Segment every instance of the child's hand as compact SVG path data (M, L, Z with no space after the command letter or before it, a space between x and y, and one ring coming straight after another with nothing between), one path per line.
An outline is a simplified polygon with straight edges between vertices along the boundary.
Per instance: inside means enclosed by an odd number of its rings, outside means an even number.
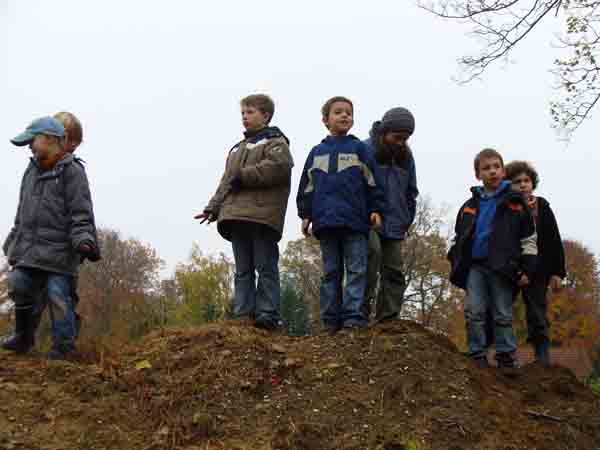
M529 285L530 283L530 281L526 274L522 274L518 282L518 286L521 287L525 287Z
M311 219L310 219L306 218L308 219L303 219L301 227L302 234L306 237L308 237L312 234L310 229L311 221L312 223Z
M550 287L554 293L559 292L562 288L562 280L559 276L553 275L550 279Z
M200 214L198 214L193 218L196 219L201 219L200 224L207 222L207 226L208 225L216 220L216 217L214 213L205 210L205 211Z
M381 229L382 221L381 216L379 213L375 212L370 214L370 222L372 226L375 230L377 230Z

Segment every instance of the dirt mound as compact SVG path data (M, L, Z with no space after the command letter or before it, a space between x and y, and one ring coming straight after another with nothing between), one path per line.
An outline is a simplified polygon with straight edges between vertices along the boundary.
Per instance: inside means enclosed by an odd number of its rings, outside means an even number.
M330 450L470 450L600 450L600 398L580 384L567 369L526 366L518 378L506 378L493 369L479 370L448 341L410 322L393 322L366 330L305 338L277 336L237 323L210 325L194 330L170 330L150 335L135 347L124 348L118 359L104 358L95 363L46 362L39 358L19 358L4 352L0 356L0 449L39 450L45 449L144 450L182 449L187 450Z

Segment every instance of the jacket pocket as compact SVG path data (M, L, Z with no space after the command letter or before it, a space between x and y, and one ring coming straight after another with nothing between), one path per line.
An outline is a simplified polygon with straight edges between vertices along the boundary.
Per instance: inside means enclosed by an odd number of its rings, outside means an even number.
M52 268L63 271L72 271L77 255L69 242L53 242L39 237L36 247L35 245L34 264L42 266Z
M21 232L16 232L8 237L7 241L4 245L4 251L6 255L9 265L14 266L19 258L17 250L22 236Z

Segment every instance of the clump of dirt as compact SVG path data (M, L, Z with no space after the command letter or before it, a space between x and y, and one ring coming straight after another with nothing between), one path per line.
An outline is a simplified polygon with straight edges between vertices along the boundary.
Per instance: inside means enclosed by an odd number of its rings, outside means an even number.
M175 329L155 332L136 345L123 349L118 358L100 357L96 362L47 362L37 357L20 357L7 353L0 354L0 449L23 450L59 449L232 450L529 450L600 449L600 397L588 390L565 368L524 367L517 378L506 378L494 369L478 369L447 340L411 322L400 321L381 324L367 330L300 338L275 335L235 322L210 325L192 330Z

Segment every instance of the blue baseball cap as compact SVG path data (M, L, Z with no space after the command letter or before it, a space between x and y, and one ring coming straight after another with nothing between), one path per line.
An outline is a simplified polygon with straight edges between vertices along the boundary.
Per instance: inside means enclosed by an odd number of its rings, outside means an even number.
M34 139L36 135L42 134L54 136L61 138L64 138L65 132L63 124L58 120L52 117L49 116L36 119L27 127L25 131L21 133L9 141L16 146L25 146L30 144Z

